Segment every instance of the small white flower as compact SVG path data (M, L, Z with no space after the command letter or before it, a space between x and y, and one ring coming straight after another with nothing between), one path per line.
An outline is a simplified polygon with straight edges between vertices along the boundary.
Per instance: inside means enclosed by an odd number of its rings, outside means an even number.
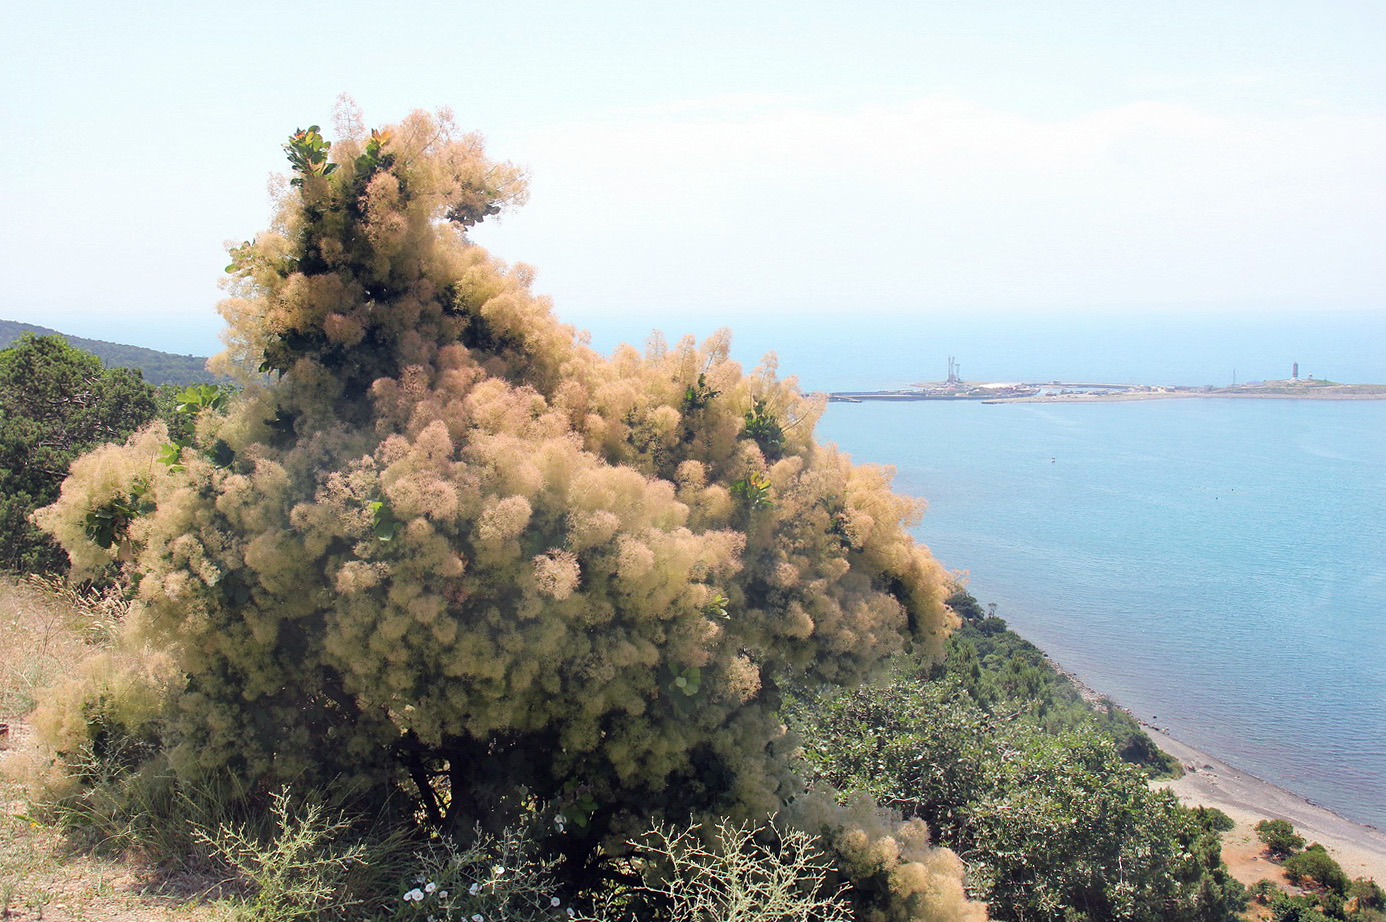
M437 889L437 885L431 881L426 884L424 888L424 892L431 894Z
M404 894L404 899L407 901L421 901L424 897L423 892L417 888L416 888Z
M566 912L567 916L571 919L575 917L576 913L573 907L567 907Z
M448 895L448 890L441 890L438 894L439 899L447 899Z
M473 922L484 922L485 917L480 913L475 913L471 918Z
M481 888L479 883L474 883L470 884L469 891L469 895L475 896L479 894Z
M506 869L503 865L498 865L493 867L493 873L498 876L504 874Z
M555 896L551 898L550 902L552 907L557 907L561 905L561 899Z

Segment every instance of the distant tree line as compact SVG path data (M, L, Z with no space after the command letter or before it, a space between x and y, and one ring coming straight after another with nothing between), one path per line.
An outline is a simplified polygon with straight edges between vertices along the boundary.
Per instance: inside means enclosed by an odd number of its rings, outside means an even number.
M41 336L60 335L73 347L94 355L108 368L126 368L140 371L145 382L155 386L206 383L218 380L217 376L206 370L207 357L175 354L138 346L113 343L73 336L43 327L9 320L0 320L0 347L8 347L27 334Z

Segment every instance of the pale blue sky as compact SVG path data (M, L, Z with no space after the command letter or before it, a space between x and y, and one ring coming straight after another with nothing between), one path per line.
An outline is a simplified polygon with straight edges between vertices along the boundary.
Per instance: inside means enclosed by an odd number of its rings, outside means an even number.
M267 176L284 168L280 143L296 127L330 123L336 95L350 92L372 125L393 121L412 108L452 107L461 125L485 133L492 154L533 171L531 204L476 235L503 258L531 263L565 320L604 327L630 316L634 341L651 326L732 324L750 314L811 324L829 314L926 317L971 311L1036 313L1349 308L1386 311L1386 5L1379 2L1084 2L636 3L632 2L266 3L55 1L0 12L0 110L7 138L0 150L1 317L184 352L215 352L224 241L250 238L268 221Z

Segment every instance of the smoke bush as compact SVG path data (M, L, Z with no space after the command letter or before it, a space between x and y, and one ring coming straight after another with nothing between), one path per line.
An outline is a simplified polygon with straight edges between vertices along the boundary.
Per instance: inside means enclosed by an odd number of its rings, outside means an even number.
M337 778L411 792L424 818L446 831L502 830L538 800L573 819L551 846L579 864L666 819L767 817L802 788L787 766L793 744L777 715L782 680L854 684L904 648L936 655L952 623L942 569L907 533L918 504L890 492L890 471L854 464L812 437L823 404L777 376L773 360L748 374L728 358L729 334L597 355L530 290L531 269L504 265L467 238L468 228L525 196L521 171L485 158L478 137L457 132L448 116L418 113L369 137L353 129L329 147L313 127L284 145L295 170L269 230L232 250L223 367L239 371L245 387L225 408L205 410L172 466L151 462L157 428L78 466L42 521L86 567L122 558L139 598L128 629L172 652L186 681L166 717L169 762L182 773L230 773L266 786ZM137 481L148 511L127 524L117 548L95 545L80 526L93 509L131 492Z

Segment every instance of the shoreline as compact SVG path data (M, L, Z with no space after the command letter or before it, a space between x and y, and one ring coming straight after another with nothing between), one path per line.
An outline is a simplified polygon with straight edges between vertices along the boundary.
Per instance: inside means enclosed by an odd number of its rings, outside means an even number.
M1252 828L1260 819L1287 819L1309 843L1318 842L1324 845L1350 878L1365 877L1386 882L1386 832L1348 819L1295 793L1242 770L1173 737L1165 732L1142 722L1142 728L1162 750L1178 759L1186 770L1182 778L1151 782L1155 786L1169 789L1187 806L1215 807L1230 816L1238 826L1224 837L1225 851L1231 852L1229 865L1241 864L1244 872L1253 869L1258 859L1265 872L1250 876L1251 880L1270 877L1284 882L1277 865L1258 856L1263 849Z
M1254 825L1262 819L1287 819L1309 843L1318 842L1324 845L1350 878L1367 877L1386 884L1386 831L1349 819L1294 792L1247 772L1142 720L1134 718L1161 750L1178 760L1185 770L1182 778L1151 781L1152 786L1169 789L1187 807L1203 806L1219 809L1233 819L1237 827L1224 834L1224 858L1233 874L1245 885L1266 878L1285 884L1278 864L1265 859L1263 846L1255 836ZM1103 696L1045 652L1048 663L1074 683L1081 695L1091 701L1113 699Z

